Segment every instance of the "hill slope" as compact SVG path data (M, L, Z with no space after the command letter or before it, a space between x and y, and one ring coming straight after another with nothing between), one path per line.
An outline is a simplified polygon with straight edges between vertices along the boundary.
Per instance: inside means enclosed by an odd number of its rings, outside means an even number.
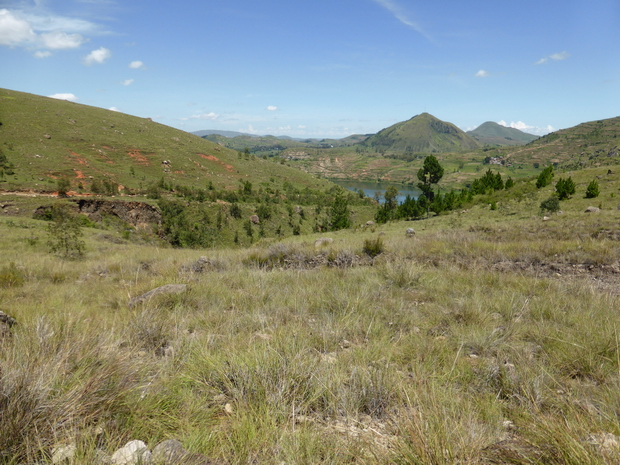
M524 145L538 138L537 136L523 132L517 129L503 126L497 123L488 121L484 123L475 129L466 133L473 137L481 143L485 145L498 145L505 146Z
M235 152L191 134L145 119L103 109L4 89L0 89L0 159L6 159L0 182L0 190L19 190L54 191L57 178L68 178L73 189L82 184L86 190L91 182L107 180L130 189L142 189L163 178L167 184L205 188L210 182L217 188L237 189L240 181L249 180L257 184L275 181L288 181L301 188L331 185L292 168L253 157L241 157Z
M382 130L378 133L364 141L363 145L377 150L392 151L405 151L431 153L470 150L480 147L480 143L451 123L442 121L427 113L423 113L404 122L398 123Z

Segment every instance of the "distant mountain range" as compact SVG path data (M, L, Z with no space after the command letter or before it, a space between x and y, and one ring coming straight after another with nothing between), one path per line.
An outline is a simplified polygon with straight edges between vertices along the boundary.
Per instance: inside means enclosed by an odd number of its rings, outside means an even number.
M206 139L236 150L242 150L246 147L255 152L279 151L296 147L321 148L332 148L358 145L378 151L397 152L436 153L469 150L474 150L486 145L501 146L524 145L538 138L514 128L505 127L493 122L485 122L473 131L464 132L452 123L443 121L427 113L423 113L406 121L398 123L382 130L375 134L356 134L340 139L293 138L288 136L260 136L235 131L209 130L196 131L192 133Z

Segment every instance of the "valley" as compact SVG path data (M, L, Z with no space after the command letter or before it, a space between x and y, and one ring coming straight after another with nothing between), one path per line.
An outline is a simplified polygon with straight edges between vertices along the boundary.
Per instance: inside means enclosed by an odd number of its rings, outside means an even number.
M620 174L618 150L620 118L588 122L519 145L483 143L426 113L387 130L322 147L325 141L274 141L285 148L264 150L266 141L242 136L210 140L129 115L2 89L0 102L0 464L280 464L284 463L511 464L614 464L620 462L620 345L617 338L620 325ZM419 201L420 169L431 202ZM383 204L361 190L378 184ZM396 196L408 190L417 201L409 205ZM175 444L175 452L162 453L162 444Z

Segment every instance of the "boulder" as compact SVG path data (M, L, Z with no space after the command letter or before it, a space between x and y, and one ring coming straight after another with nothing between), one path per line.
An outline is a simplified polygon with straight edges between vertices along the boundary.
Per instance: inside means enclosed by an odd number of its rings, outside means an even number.
M586 208L585 212L588 213L595 213L600 212L600 209L596 207L592 206L590 206Z
M406 231L406 237L413 237L415 234L415 232L413 228L407 228Z
M325 237L315 240L314 245L315 248L326 246L333 243L333 238L328 237Z
M258 216L256 215L252 215L250 218L251 222L254 224L260 224L260 220Z
M168 285L161 286L145 293L139 296L132 298L129 303L130 307L143 303L151 299L156 295L177 294L185 292L187 289L187 284L166 284Z
M129 442L123 447L117 450L111 457L111 463L114 465L142 465L151 464L152 455L145 443L139 440L134 440Z

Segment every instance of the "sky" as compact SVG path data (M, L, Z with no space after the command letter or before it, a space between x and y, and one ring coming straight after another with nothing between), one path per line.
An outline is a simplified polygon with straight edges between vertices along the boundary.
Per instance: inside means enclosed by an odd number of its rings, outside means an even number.
M143 117L190 132L211 129L300 137L341 138L353 134L369 134L426 112L468 131L490 120L539 135L588 121L620 116L620 0L522 0L516 3L497 0L305 0L181 0L156 2L143 0L0 0L0 87L78 102Z

